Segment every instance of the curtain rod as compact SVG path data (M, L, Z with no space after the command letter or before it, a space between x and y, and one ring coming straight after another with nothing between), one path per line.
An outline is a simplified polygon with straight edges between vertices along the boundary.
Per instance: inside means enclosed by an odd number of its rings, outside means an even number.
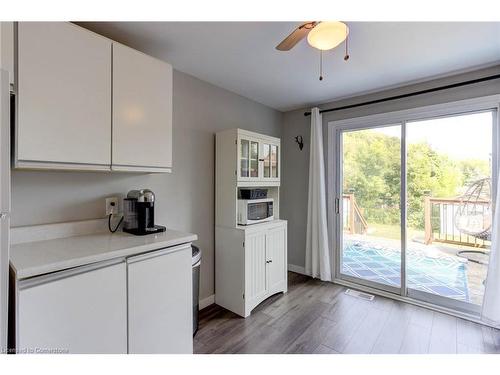
M323 113L332 112L341 110L354 108L358 107L390 101L414 96L424 94L435 92L468 85L498 79L500 78L500 73L495 75L489 76L462 82L447 85L423 90L418 91L410 93L398 95L380 99L378 99L360 103L348 105L340 107L321 110L318 112ZM308 111L304 113L304 116L309 116L312 112Z

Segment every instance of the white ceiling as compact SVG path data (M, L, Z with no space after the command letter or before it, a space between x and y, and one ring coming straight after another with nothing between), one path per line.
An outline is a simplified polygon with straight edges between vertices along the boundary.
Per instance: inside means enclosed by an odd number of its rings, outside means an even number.
M500 63L500 22L492 23L443 22L435 23L348 22L350 29L350 59L347 63L343 61L343 47L337 48L324 54L324 81L318 81L319 52L310 47L304 39L289 52L278 52L274 47L301 22L187 22L105 22L101 23L78 23L83 26L169 62L178 70L282 111L293 109L434 77Z

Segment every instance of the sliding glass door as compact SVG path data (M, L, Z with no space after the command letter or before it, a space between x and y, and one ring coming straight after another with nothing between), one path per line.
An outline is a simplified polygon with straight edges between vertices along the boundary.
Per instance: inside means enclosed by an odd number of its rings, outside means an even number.
M482 303L490 243L492 216L492 189L493 111L407 122L406 126L407 152L407 195L408 199L407 242L407 287L409 296L447 307L463 310L477 310Z
M341 196L342 220L340 266L339 271L343 277L386 290L397 292L401 286L401 217L400 202L401 180L401 124L357 130L346 130L341 133L342 165L341 182Z
M493 195L497 175L492 173L496 160L494 136L496 117L496 109L434 117L401 119L397 124L365 126L361 123L338 127L335 132L335 201L331 208L335 211L336 271L337 278L445 307L467 312L479 311L484 291L491 235Z

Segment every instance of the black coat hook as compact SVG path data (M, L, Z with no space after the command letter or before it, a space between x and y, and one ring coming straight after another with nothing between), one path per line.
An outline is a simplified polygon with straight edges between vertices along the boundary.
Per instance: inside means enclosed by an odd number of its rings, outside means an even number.
M295 137L295 142L299 145L299 149L302 150L304 145L303 141L303 137L300 135Z

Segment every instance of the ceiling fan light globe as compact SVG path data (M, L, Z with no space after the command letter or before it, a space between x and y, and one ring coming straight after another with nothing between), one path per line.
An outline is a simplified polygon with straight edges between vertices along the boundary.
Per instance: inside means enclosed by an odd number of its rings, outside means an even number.
M349 32L349 29L346 24L338 21L327 21L325 22L321 22L317 25L308 33L307 40L311 46L320 50L328 50L332 49L336 47L346 39Z

